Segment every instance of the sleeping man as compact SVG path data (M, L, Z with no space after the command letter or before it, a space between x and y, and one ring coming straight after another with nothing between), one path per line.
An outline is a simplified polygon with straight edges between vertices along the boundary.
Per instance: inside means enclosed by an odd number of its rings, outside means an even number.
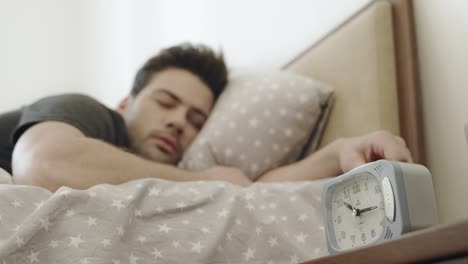
M41 186L53 191L64 185L77 189L85 189L101 183L118 184L141 178L158 178L175 181L212 180L222 180L246 187L253 182L238 169L219 166L196 172L179 169L176 165L207 119L217 98L227 83L227 70L222 56L203 46L184 44L163 50L156 56L148 60L137 73L130 94L121 101L116 110L111 110L92 98L77 94L70 94L47 97L19 110L0 115L0 167L11 173L15 183ZM403 139L384 131L377 131L363 136L339 139L299 162L269 171L256 180L263 181L310 180L338 175L362 164L382 158L407 162L413 161Z

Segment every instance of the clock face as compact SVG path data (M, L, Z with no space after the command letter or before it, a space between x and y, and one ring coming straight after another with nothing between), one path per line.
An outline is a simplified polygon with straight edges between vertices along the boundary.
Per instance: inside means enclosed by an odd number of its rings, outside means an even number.
M373 243L382 235L384 222L384 215L383 200L380 185L376 178L371 174L367 172L361 172L339 183L332 192L331 197L331 207L332 233L334 234L337 245L341 250L349 249Z

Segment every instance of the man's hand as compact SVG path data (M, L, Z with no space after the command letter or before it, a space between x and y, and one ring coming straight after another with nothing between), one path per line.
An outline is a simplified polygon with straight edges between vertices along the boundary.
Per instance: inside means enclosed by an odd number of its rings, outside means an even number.
M362 136L342 139L341 146L338 151L339 164L342 171L346 172L354 168L369 162L375 161L381 159L385 159L406 162L413 162L410 152L406 145L405 141L400 137L392 134L386 131L377 131Z
M252 181L246 176L245 176L241 170L236 168L219 166L215 166L205 170L197 172L195 172L198 176L198 178L204 178L208 180L213 180L226 181L241 186L246 187L252 184Z

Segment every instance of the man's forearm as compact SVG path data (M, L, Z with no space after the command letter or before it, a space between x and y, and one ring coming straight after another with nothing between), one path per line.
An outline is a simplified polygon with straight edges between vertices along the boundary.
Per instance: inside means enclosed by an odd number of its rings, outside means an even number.
M343 139L340 139L324 147L301 161L282 167L272 170L261 176L257 181L260 182L283 181L290 181L313 180L323 178L336 176L342 173L339 162L338 153L339 149L343 143Z
M149 161L105 143L99 140L83 137L79 135L75 137L63 136L58 132L52 145L50 136L37 134L26 135L18 143L13 154L13 175L16 183L38 185L54 191L61 186L67 186L78 189L85 189L100 183L118 184L141 178L158 178L177 181L197 180L198 174L179 169L173 166ZM68 127L56 127L66 131Z

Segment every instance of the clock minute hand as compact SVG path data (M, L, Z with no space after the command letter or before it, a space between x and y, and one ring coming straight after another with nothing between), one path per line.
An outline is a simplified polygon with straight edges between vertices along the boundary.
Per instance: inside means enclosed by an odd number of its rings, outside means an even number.
M370 211L378 208L378 206L370 206L372 207L363 208L365 209L360 209L359 211L362 215L362 213Z
M352 211L356 210L354 208L354 207L346 202L343 202L343 203L346 207Z

